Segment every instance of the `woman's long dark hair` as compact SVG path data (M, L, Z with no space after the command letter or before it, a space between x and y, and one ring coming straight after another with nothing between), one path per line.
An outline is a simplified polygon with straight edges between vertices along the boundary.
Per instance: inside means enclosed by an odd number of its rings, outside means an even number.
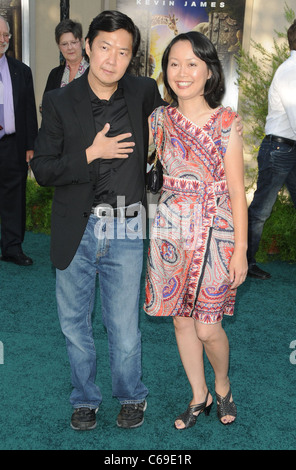
M207 80L204 91L204 97L206 101L211 108L215 108L220 105L225 91L225 84L223 70L216 49L211 41L206 36L201 33L193 31L180 34L172 40L165 50L162 59L162 67L164 84L169 94L174 101L178 103L178 99L176 95L169 85L167 77L167 71L169 56L172 46L179 41L188 41L191 43L193 51L196 56L207 64L209 71L211 71L211 77Z

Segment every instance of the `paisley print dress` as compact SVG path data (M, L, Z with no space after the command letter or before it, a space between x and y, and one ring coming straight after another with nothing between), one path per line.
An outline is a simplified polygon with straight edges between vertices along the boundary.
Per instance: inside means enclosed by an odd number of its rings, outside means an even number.
M234 248L234 233L231 206L225 175L223 160L226 151L232 124L235 114L222 106L215 111L203 128L198 127L186 118L173 106L157 108L152 115L152 129L154 140L164 171L164 182L151 230L147 264L145 312L153 316L178 316L191 317L207 324L213 324L222 320L224 314L233 315L236 291L230 289L229 264Z

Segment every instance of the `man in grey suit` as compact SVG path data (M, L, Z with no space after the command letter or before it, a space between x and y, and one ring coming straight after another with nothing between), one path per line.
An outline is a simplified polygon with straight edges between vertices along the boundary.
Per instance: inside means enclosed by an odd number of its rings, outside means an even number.
M96 425L96 412L102 401L101 390L95 382L97 366L91 319L94 304L96 275L99 279L103 323L107 329L113 394L120 401L121 409L116 421L119 427L132 428L142 425L148 391L141 378L141 336L138 325L140 285L143 255L142 207L145 202L146 157L148 152L148 117L155 108L163 103L155 81L149 78L129 76L126 71L139 46L141 34L130 18L118 11L105 11L92 20L86 40L86 50L90 65L84 75L63 88L45 93L42 107L43 118L31 166L39 185L55 186L52 215L51 258L56 268L56 293L60 325L65 336L71 366L73 391L69 399L74 409L70 424L74 430L94 429Z
M26 184L28 169L28 164L33 155L34 143L38 130L36 109L32 75L30 68L21 62L6 55L11 37L9 26L6 20L0 16L0 206L1 228L1 243L2 261L11 262L23 266L28 266L33 263L32 259L24 254L22 248L25 233L26 213Z

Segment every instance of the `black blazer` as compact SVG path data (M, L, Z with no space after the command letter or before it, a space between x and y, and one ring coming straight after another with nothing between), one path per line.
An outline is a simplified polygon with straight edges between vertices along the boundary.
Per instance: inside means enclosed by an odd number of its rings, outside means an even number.
M44 92L50 91L54 89L60 88L61 83L63 75L65 68L65 63L57 67L53 68L49 74Z
M95 189L90 179L89 168L86 157L86 149L92 144L96 134L90 98L88 90L88 70L83 76L73 81L66 87L48 92L44 95L42 124L36 142L34 159L30 162L38 184L45 186L55 186L55 190L52 210L51 243L51 260L58 269L65 269L70 263L79 245L88 221L95 194ZM148 117L155 108L163 104L155 80L145 77L137 77L126 75L121 80L127 105L135 142L137 146L142 172L142 181L136 182L145 187L146 161L148 150Z
M26 164L25 155L27 150L34 150L34 144L38 131L38 127L36 107L32 74L31 69L25 64L9 56L7 58L12 84L15 119L16 133L19 159L21 164Z
M51 70L49 74L44 92L50 91L54 89L60 88L66 64L66 60L65 62L56 67ZM84 53L83 57L87 60L88 60L88 58Z

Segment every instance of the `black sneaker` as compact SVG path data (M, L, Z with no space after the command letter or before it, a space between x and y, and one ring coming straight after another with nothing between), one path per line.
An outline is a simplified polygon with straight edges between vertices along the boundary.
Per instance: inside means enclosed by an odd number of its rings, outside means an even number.
M255 264L251 265L249 265L248 272L248 276L254 278L264 280L269 279L271 278L271 274L265 271L264 271Z
M97 425L96 420L96 409L82 408L77 408L72 415L71 420L71 425L72 429L77 430L90 430L95 429L96 425Z
M123 404L121 408L120 412L117 418L117 425L122 428L135 428L141 426L144 420L144 412L147 407L147 403L145 399L142 403Z

